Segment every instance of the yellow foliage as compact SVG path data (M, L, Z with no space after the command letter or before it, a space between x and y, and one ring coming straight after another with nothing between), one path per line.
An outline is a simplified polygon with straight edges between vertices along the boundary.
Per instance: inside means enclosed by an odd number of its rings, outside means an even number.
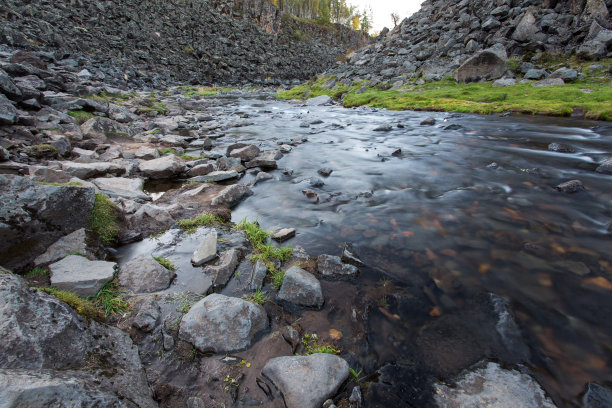
M352 17L351 25L353 30L359 30L360 26L360 19L359 15L356 15Z

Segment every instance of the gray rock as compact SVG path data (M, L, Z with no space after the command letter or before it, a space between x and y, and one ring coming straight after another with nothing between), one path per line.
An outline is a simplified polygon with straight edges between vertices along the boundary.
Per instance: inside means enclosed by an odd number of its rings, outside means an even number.
M325 105L331 103L333 99L329 96L325 95L320 96L308 99L305 104L308 106L318 106Z
M319 353L306 356L289 356L273 358L267 362L262 370L262 374L272 381L282 394L287 408L319 408L326 399L335 395L339 388L349 375L349 365L345 360L335 355Z
M344 277L354 277L358 275L359 271L357 267L353 265L347 264L342 263L341 258L336 256L327 255L323 254L318 257L317 264L319 274L325 277L339 278Z
M231 248L222 254L219 259L218 264L213 266L208 266L204 268L204 274L210 277L215 286L225 286L233 274L240 260L240 251L234 248Z
M253 185L254 185L260 182L268 180L274 178L272 175L266 172L261 171L261 172L258 173L254 181L253 180Z
M561 192L568 193L574 193L579 192L584 190L584 188L583 183L579 180L571 180L560 184L556 186L556 189Z
M482 28L485 30L489 31L497 28L501 26L501 23L497 19L490 17L482 24Z
M293 266L286 271L282 285L278 293L278 299L288 302L295 305L302 306L319 308L323 305L324 301L320 283L313 275L297 266Z
M227 180L239 177L238 171L233 170L228 171L214 171L209 173L205 175L192 177L188 180L191 182L215 182Z
M504 370L497 363L489 362L486 367L462 374L452 387L444 384L435 384L434 398L439 408L477 408L485 406L492 406L502 408L513 408L519 406L527 408L557 408L554 404L546 395L538 383L527 374L523 374L515 370Z
M484 80L491 80L499 78L507 71L507 59L504 54L499 52L499 50L488 49L480 52L467 60L455 71L454 78L459 82L470 82Z
M212 294L193 305L187 314L182 318L179 331L179 338L192 344L199 350L203 352L210 352L221 353L237 351L250 346L253 337L268 327L267 316L264 309L260 306L242 299L229 297L218 294Z
M361 390L359 386L355 386L353 389L349 398L349 402L351 405L351 407L360 408L362 405L362 397Z
M534 80L538 80L547 77L548 74L547 74L546 70L542 69L538 69L532 68L527 71L524 76L525 79Z
M563 153L571 153L575 152L575 149L571 146L566 144L553 142L548 145L548 150L551 151Z
M200 164L193 167L189 169L188 173L187 171L187 176L192 177L208 175L210 173L214 171L214 167L212 163L208 163L206 164Z
M88 225L94 202L94 189L85 187L40 185L20 176L1 174L0 179L0 235L0 265L13 269L17 269L25 266L35 258L46 251L48 247L62 237L78 229Z
M578 73L575 69L569 68L560 68L556 70L548 77L551 78L560 78L564 81L566 82L570 82L576 80L578 77Z
M117 135L129 137L135 135L135 131L130 127L108 118L100 117L95 117L90 119L81 125L81 130L85 139L98 139L106 142L107 136Z
M425 118L422 122L421 120L420 125L425 126L431 126L435 124L436 122L437 121L433 118L431 117L427 117L429 118Z
M514 32L512 35L512 39L519 42L525 42L532 41L535 35L539 30L538 26L536 24L536 20L533 14L529 11L527 11L520 20L516 27Z
M132 325L138 329L147 332L151 332L157 325L159 321L161 314L161 310L159 305L153 297L148 297L141 303L138 312L134 318Z
M123 106L113 104L109 102L107 113L110 119L114 120L120 123L128 123L133 122L139 120L139 116L130 111L129 109Z
M17 122L17 110L13 104L4 95L0 93L0 125L11 125Z
M2 69L0 69L0 93L5 95L12 100L18 102L22 99L22 93L18 86L14 82L8 74Z
M213 229L208 233L204 237L202 241L198 246L194 252L192 256L191 261L195 266L199 266L215 258L217 251L217 231Z
M90 178L103 176L108 174L118 176L120 176L126 173L126 168L123 166L116 163L108 162L78 163L79 162L62 162L61 165L63 171L74 177L85 180Z
M156 159L145 161L140 161L139 166L138 166L141 173L146 177L152 179L162 179L175 177L183 172L186 167L182 161L173 154L168 154Z
M225 188L210 201L213 206L226 206L230 208L234 207L239 203L245 198L253 194L252 190L248 186L240 184L233 184Z
M280 159L283 155L278 151L268 151L262 153L255 158L245 163L245 168L252 168L256 167L273 169L277 168L276 160Z
M134 154L136 158L144 160L150 160L155 159L160 157L159 151L156 149L151 147L143 146L135 150Z
M143 192L144 181L139 178L127 178L116 177L112 178L97 178L92 180L92 183L98 187L102 192L110 197L119 197L139 201L150 201L151 199L148 195Z
M390 131L393 129L392 125L388 124L381 124L373 129L373 131Z
M71 175L65 172L58 170L52 169L48 167L37 167L35 168L30 168L30 172L31 178L34 181L53 183L67 183L71 180Z
M331 175L333 171L334 170L328 167L326 167L318 169L317 173L324 177L327 177Z
M174 277L174 272L167 269L156 261L150 254L144 254L135 258L121 266L118 275L119 284L129 290L136 293L149 293L163 290L169 287L171 282Z
M75 161L82 163L95 162L99 157L98 153L94 150L80 149L82 148L75 147L76 148L73 148L71 154L72 152L73 157L77 157Z
M257 146L253 145L248 145L230 150L229 155L231 157L239 158L243 161L248 161L253 159L260 154L260 150Z
M309 186L317 188L317 187L321 187L326 184L325 183L322 179L314 177L309 180Z
M86 297L95 295L105 283L113 279L115 271L116 263L103 261L91 261L82 256L76 255L70 255L61 260L49 265L50 277L51 285L59 289L72 292L82 297Z
M596 172L607 174L612 174L612 158L610 158L605 160L596 168Z
M0 162L8 161L10 158L10 154L8 150L1 146L0 147Z
M583 397L583 408L604 408L612 406L612 388L600 385L592 382L588 384L587 391Z
M540 81L533 83L533 86L538 87L559 86L564 85L564 83L563 79L559 78L547 78Z
M492 85L494 87L503 87L516 85L516 80L512 78L502 78L493 82Z
M272 239L273 239L279 242L283 242L294 237L296 234L296 229L294 228L278 228L274 230L273 231Z
M41 266L58 261L71 254L79 254L93 260L97 253L101 252L100 248L92 245L96 240L91 232L88 232L85 228L81 228L61 238L50 246L46 251L46 252L35 258L34 263L35 266Z

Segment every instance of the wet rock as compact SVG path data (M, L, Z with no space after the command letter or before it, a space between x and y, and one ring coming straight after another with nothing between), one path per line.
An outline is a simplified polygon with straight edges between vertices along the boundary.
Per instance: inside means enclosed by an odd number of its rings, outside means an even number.
M505 50L489 49L480 52L467 60L455 71L454 78L459 82L471 82L483 80L490 80L500 78L507 71L507 59Z
M533 83L533 86L538 87L559 86L563 85L565 84L562 78L547 78L540 81Z
M235 271L240 259L240 251L234 248L231 248L220 256L218 265L205 267L203 273L210 277L215 286L225 286Z
M257 146L253 145L246 145L241 147L233 149L228 149L228 156L238 158L245 162L251 160L255 158L260 154L260 150Z
M2 94L0 92L0 125L11 125L17 122L17 110L13 104Z
M120 267L118 276L119 284L129 290L136 293L149 293L163 290L169 287L171 282L175 275L173 271L167 269L156 261L150 254L144 254L135 258Z
M279 151L269 151L268 152L264 152L255 158L245 163L245 168L252 168L259 167L263 169L273 169L277 168L276 160L281 159L282 155Z
M44 253L37 257L34 261L34 266L41 266L58 261L69 255L79 254L86 257L91 260L96 259L96 255L102 254L102 250L99 246L91 244L97 243L92 233L87 231L85 228L81 228L61 238L50 246Z
M503 87L516 85L516 80L512 78L501 78L503 79L498 79L493 82L492 85L494 87Z
M191 261L194 266L199 266L215 258L217 251L217 231L213 229L208 233L204 237L202 241L198 246L194 252L192 256Z
M88 120L81 125L81 130L85 139L98 139L106 142L107 136L112 135L133 136L135 133L132 128L111 119L100 117L95 117Z
M252 190L248 186L240 184L236 184L228 186L212 199L211 204L214 206L225 206L231 208L235 206L239 203L245 198L253 194Z
M328 167L326 167L318 169L317 173L324 177L327 177L331 175L333 171L334 170Z
M596 169L596 172L607 174L612 174L612 158L604 160Z
M435 118L429 117L420 122L420 125L425 126L430 126L435 124L436 122Z
M612 388L600 385L592 382L588 384L587 391L583 397L582 401L583 403L583 408L603 408L612 406Z
M353 265L347 264L342 263L341 258L336 256L327 255L323 254L318 257L317 261L317 265L318 271L321 276L335 278L350 277L354 277L358 275L359 271L357 267Z
M584 188L583 183L579 180L571 180L560 184L555 187L558 191L566 193L574 193L579 192L584 190Z
M270 174L264 171L258 173L253 183L254 185L260 182L275 178Z
M159 151L156 149L151 147L143 146L135 150L134 154L136 158L144 160L150 160L155 159L160 157Z
M469 408L474 408L486 406L505 407L514 407L519 406L529 408L556 408L554 404L534 379L528 375L515 370L504 370L497 363L489 362L484 367L463 374L456 381L453 387L441 384L435 385L436 392L434 397L439 407L450 408L456 407Z
M349 398L349 402L351 405L351 407L360 408L362 404L362 399L361 390L359 386L355 386L353 389Z
M139 239L143 236L147 236L153 233L156 233L171 226L175 221L168 209L154 204L147 203L139 207L133 214L126 217L126 223L123 225L119 234L119 242L124 243L133 242Z
M113 279L116 265L114 262L98 261L91 261L82 256L76 255L70 255L61 260L49 265L50 277L51 285L57 288L75 293L82 297L86 297L95 295L105 283Z
M90 178L103 176L108 174L118 176L120 176L126 173L126 168L123 166L116 163L108 162L78 163L79 162L62 162L61 165L63 171L74 177L85 180Z
M187 176L192 177L201 176L206 175L214 171L214 167L212 163L208 163L206 164L200 164L193 167L189 169L188 173L187 171Z
M253 337L268 327L266 314L262 307L242 299L233 298L218 294L212 294L194 304L186 315L182 318L179 331L179 338L192 344L200 351L220 353L237 351L250 346Z
M283 242L294 237L296 234L296 229L294 228L283 228L279 227L273 230L272 240L273 239L279 242Z
M138 312L134 318L132 325L138 329L147 332L151 332L157 325L159 321L161 314L161 310L159 304L152 297L148 297L141 303Z
M52 244L62 237L78 229L88 225L91 212L94 202L94 189L85 187L40 185L24 177L4 174L0 176L0 237L0 264L6 267L16 269L24 266L45 251Z
M213 171L205 175L201 176L192 177L188 180L191 182L217 182L237 178L240 176L236 170L231 170L229 171Z
M351 242L346 242L343 244L343 248L341 256L341 261L345 263L353 265L358 267L359 266L364 265L358 255L353 246Z
M393 129L392 125L388 124L381 124L373 129L373 131L383 131L385 132L390 131Z
M308 106L318 106L325 105L331 103L333 99L329 96L325 95L321 95L321 96L316 97L306 100L305 104Z
M292 347L292 352L294 353L301 341L300 335L298 331L295 327L291 326L285 326L280 329L281 334L287 343L289 343Z
M149 201L152 199L143 192L144 181L139 178L129 178L116 177L112 178L97 178L92 180L92 183L97 186L100 190L102 192L110 197L119 197L139 201Z
M328 354L319 353L306 356L290 356L274 358L268 361L262 370L262 374L272 381L282 394L287 408L319 408L326 399L335 395L339 388L349 375L349 366L346 361L337 356Z
M146 177L152 179L163 179L175 177L183 172L186 167L182 161L173 154L169 154L156 159L145 161L141 161L138 166L141 173Z
M281 287L278 293L278 299L285 301L294 305L319 308L323 305L324 301L320 283L313 275L297 266L293 266L285 272L285 276Z
M565 144L559 143L553 142L555 143L550 143L548 146L548 150L550 151L564 153L571 153L575 152L574 148L572 146Z

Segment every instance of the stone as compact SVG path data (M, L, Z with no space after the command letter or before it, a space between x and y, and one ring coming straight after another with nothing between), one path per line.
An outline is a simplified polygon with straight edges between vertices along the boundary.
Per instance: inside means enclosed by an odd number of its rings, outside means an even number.
M466 372L457 379L452 387L445 384L434 384L434 399L440 408L451 408L455 407L470 408L475 408L487 406L503 408L521 407L528 408L557 408L534 379L528 375L515 370L504 370L498 363L488 362L485 367Z
M273 231L272 239L273 239L279 242L283 242L294 237L296 234L296 229L294 228L278 228Z
M343 248L341 256L341 260L342 262L356 266L360 266L364 265L364 264L359 257L356 252L351 242L346 242L343 244Z
M110 119L114 120L120 123L129 123L134 121L139 120L139 116L135 114L126 107L109 103L107 113Z
M297 266L291 266L285 273L282 285L278 293L278 299L282 300L295 305L318 308L322 307L324 300L320 283L313 275Z
M16 64L28 64L32 66L41 70L47 70L47 64L38 57L31 52L23 51L19 51L11 56L10 62Z
M188 170L187 175L187 176L192 177L201 176L206 175L214 171L214 167L212 163L209 163L205 164L200 164L193 167Z
M319 174L324 177L329 177L332 173L333 171L334 170L328 167L324 167L317 170L318 174Z
M143 192L144 181L140 178L130 178L115 177L111 178L97 178L92 180L93 184L100 189L101 192L112 198L123 198L138 201L150 201L151 199L148 195Z
M81 228L61 238L50 246L45 252L34 259L34 266L43 266L60 260L71 254L79 254L88 258L89 259L94 260L97 254L102 252L100 248L90 244L96 242L92 232L88 232L85 228Z
M222 254L220 257L217 265L205 267L203 273L210 277L215 286L225 286L233 274L240 260L240 251L234 248L231 248Z
M151 332L157 325L160 319L161 314L161 310L159 305L153 297L148 297L141 303L138 312L134 318L132 325L134 327L145 332Z
M307 356L289 356L277 357L269 360L262 370L262 374L268 378L279 390L283 396L286 408L319 408L325 400L335 395L339 388L349 376L349 364L343 359L334 355L322 353L317 353Z
M0 93L0 125L11 125L17 122L18 115L17 110L13 104L4 95Z
M1 146L0 147L0 162L8 161L10 158L10 154L8 150Z
M551 78L560 78L564 81L566 82L570 82L575 80L578 78L578 74L577 70L570 68L560 68L556 70L548 77Z
M94 189L88 187L43 185L37 184L27 178L14 175L0 174L0 233L0 265L17 270L31 262L38 256L46 251L48 247L62 237L78 229L88 225L94 202Z
M579 180L571 180L560 184L555 187L558 191L566 193L574 193L579 192L584 190L584 188L583 183Z
M254 185L260 182L272 179L274 178L272 175L266 172L260 171L255 178L254 182L253 180L253 185Z
M127 137L132 136L136 133L132 128L123 124L108 118L102 117L95 117L88 120L80 126L84 139L98 139L106 142L107 136L123 136Z
M219 294L211 294L193 305L187 314L182 318L179 329L179 337L183 340L188 342L202 352L224 353L238 351L249 347L254 337L268 327L267 316L263 308L258 305L242 299L229 297Z
M605 160L596 168L596 172L606 174L612 174L612 158L610 158Z
M252 190L248 186L240 184L233 184L225 188L214 197L211 201L211 205L216 206L225 206L231 208L235 206L239 203L245 198L253 194Z
M14 101L19 102L22 98L22 92L9 75L2 69L0 69L0 94L3 94L10 99Z
M51 285L59 289L72 292L82 297L95 296L105 283L113 279L115 271L116 263L103 261L91 261L82 256L76 255L70 255L59 261L49 265L50 277Z
M264 152L255 158L245 163L245 168L252 168L256 167L273 169L277 168L276 160L280 159L283 155L278 151L267 151L269 152Z
M306 100L305 104L308 106L317 106L326 105L332 102L333 99L329 96L325 95L321 95L321 96L316 97Z
M31 168L30 171L31 179L34 181L53 183L67 183L71 180L71 175L65 172L60 170L56 170L48 167L37 167L35 168Z
M61 162L61 167L63 171L74 177L85 180L90 178L103 176L108 174L118 176L120 176L126 173L126 169L124 166L111 162L95 162L89 163L67 162Z
M160 291L169 287L171 282L175 275L174 271L169 270L160 264L149 254L143 254L122 265L119 270L118 279L120 285L135 293L148 293Z
M392 125L388 124L381 124L374 128L373 131L390 131L393 129Z
M241 159L243 161L248 161L253 159L260 154L260 150L257 146L253 145L247 145L242 147L229 150L229 156Z
M522 17L519 21L512 36L512 39L519 42L525 42L532 41L535 35L539 30L536 24L536 20L533 14L528 10Z
M524 79L534 80L538 80L547 77L548 74L547 74L546 70L542 69L538 69L532 68L527 71L524 75Z
M342 263L341 258L337 256L323 254L318 257L317 262L318 271L321 276L326 277L335 278L350 277L354 277L358 275L359 271L357 267L353 265L347 264Z
M213 171L205 175L192 177L188 180L191 182L215 182L238 178L239 176L238 172L234 170L228 171Z
M548 150L550 151L564 153L571 153L575 152L575 149L571 146L566 144L553 142L548 145Z
M565 85L563 79L559 78L547 78L540 81L533 83L533 86L538 87L559 86Z
M494 81L492 84L493 87L503 87L516 85L516 80L512 78L502 78Z
M155 159L160 157L159 151L156 149L151 147L143 146L135 150L134 154L136 158L144 160L150 160Z
M360 408L362 405L362 399L361 390L359 386L355 386L353 389L349 398L349 402L351 405L351 407Z
M163 179L175 177L181 174L186 168L185 164L177 157L172 154L168 154L156 159L139 162L139 169L143 176L152 179Z
M491 80L499 78L506 72L508 66L505 51L501 53L495 50L489 49L487 50L483 50L467 60L455 71L454 78L459 82L471 82L485 80Z
M202 241L193 253L191 261L194 266L199 266L213 259L217 256L217 231L213 229L208 233L204 237Z
M314 177L311 177L309 181L309 186L316 188L317 188L321 187L325 185L325 183L322 179Z
M435 118L429 117L421 121L420 124L422 126L431 126L435 124L436 122Z
M612 406L612 388L595 383L592 382L588 384L587 391L582 399L583 404L583 408L604 408Z

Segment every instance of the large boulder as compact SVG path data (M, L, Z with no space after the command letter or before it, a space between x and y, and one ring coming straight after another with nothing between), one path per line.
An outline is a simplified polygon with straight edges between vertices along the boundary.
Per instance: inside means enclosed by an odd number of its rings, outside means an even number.
M61 238L54 243L42 254L34 260L34 265L39 266L46 265L60 260L69 255L79 254L93 260L103 254L103 250L94 232L81 228Z
M31 289L18 276L0 273L0 369L4 369L0 378L0 401L8 401L1 396L6 395L19 401L19 395L28 396L20 391L23 376L41 376L28 380L35 390L41 379L56 378L61 382L69 377L86 378L89 387L82 385L88 390L99 389L141 407L155 407L137 349L127 334L118 329L92 321L88 321L54 296ZM74 401L68 395L60 392L52 405L26 405L31 406L73 406ZM34 390L32 395L38 398L42 396ZM28 370L28 372L17 373L16 370ZM75 388L80 388L80 384L75 384Z
M270 359L262 370L262 374L272 381L282 394L287 408L319 408L327 398L333 397L349 375L349 364L343 359L334 355L322 353L318 353L307 356L287 356Z
M231 208L235 206L239 203L245 198L253 194L252 190L248 186L240 184L235 184L226 187L210 201L213 206L223 206Z
M237 351L249 347L254 336L268 327L267 315L262 307L242 299L229 297L218 294L212 294L194 304L181 321L179 334L180 338L192 344L202 352L211 352L220 353Z
M145 161L141 161L139 164L139 169L144 176L151 179L162 179L174 177L178 175L184 171L186 167L182 161L174 155L168 154L156 159Z
M459 82L471 82L485 80L492 80L502 77L507 70L508 62L505 54L505 50L495 49L488 49L480 52L467 60L455 71L454 78Z
M124 287L133 292L140 293L148 293L163 290L169 287L171 282L174 277L174 272L166 268L160 264L149 254L143 254L122 265L118 273L119 284Z
M110 197L122 198L139 201L150 201L151 199L148 195L143 192L144 181L140 178L126 178L118 177L108 178L97 178L92 181L102 192Z
M295 305L320 308L323 305L324 301L320 283L313 275L297 266L291 266L285 273L282 285L278 293L278 299Z
M520 20L517 25L513 34L512 35L512 39L519 42L527 42L533 40L534 35L539 31L534 15L529 11L527 11Z
M95 117L88 120L81 125L81 130L85 139L98 139L104 141L106 140L108 136L126 136L124 137L132 136L136 133L133 128L108 118L102 117Z
M0 238L0 265L13 269L19 269L24 267L35 258L46 251L48 247L60 238L87 225L93 208L95 195L93 188L70 186L54 186L37 184L26 178L13 175L0 175Z
M82 297L86 297L95 295L105 283L113 279L115 271L116 263L103 261L91 261L82 256L76 255L70 255L62 260L49 265L50 277L50 281L52 286L75 293Z

